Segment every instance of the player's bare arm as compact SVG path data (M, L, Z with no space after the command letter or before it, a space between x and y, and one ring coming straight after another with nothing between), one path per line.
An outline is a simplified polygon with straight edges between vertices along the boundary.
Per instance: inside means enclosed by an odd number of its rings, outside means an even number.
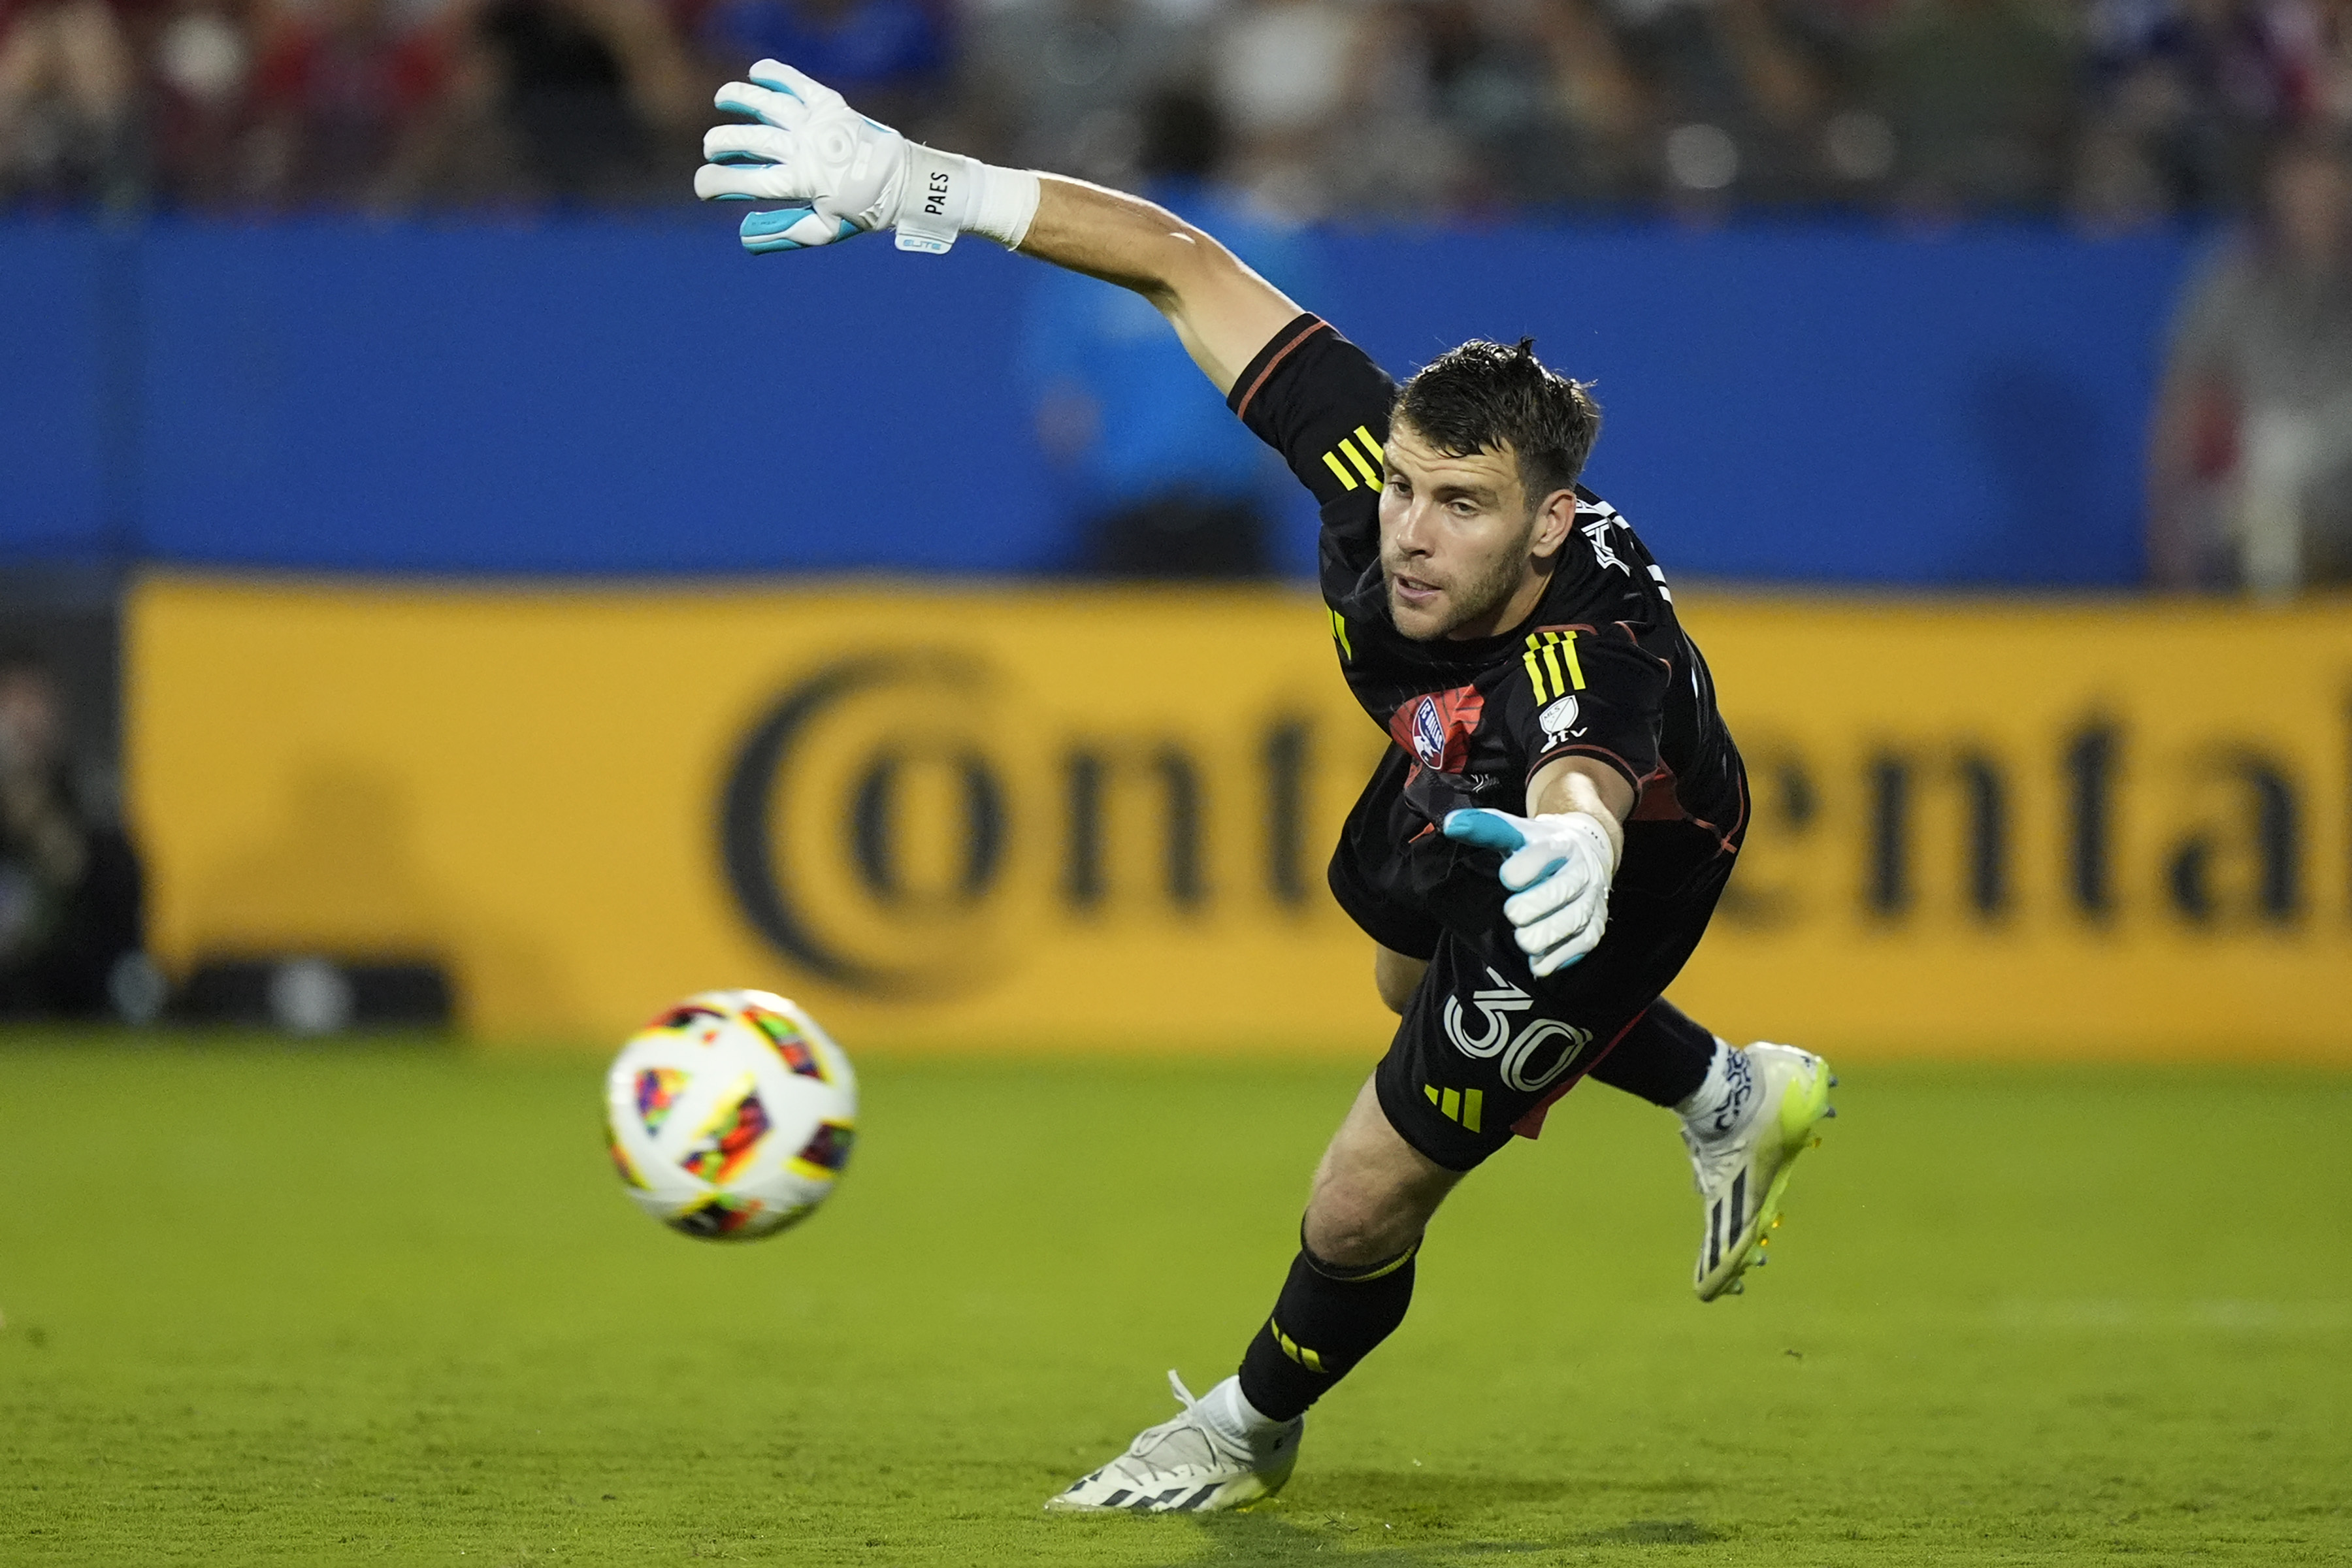
M705 199L784 204L747 216L740 230L745 247L758 253L785 252L832 244L885 228L896 230L899 249L944 254L963 232L982 235L1045 261L1135 289L1164 312L1202 372L1223 391L1298 308L1204 232L1149 202L1061 176L1000 168L912 142L852 110L839 93L782 61L762 60L716 94L715 104L751 121L716 127L705 136L706 164L696 175L696 191Z
M1623 774L1607 764L1587 756L1569 755L1549 762L1533 775L1527 789L1529 816L1554 816L1573 813L1587 815L1601 825L1615 849L1622 853L1622 823L1632 811L1638 796Z
M1018 248L1023 254L1129 289L1143 296L1166 317L1195 363L1221 393L1229 392L1243 370L1276 332L1300 314L1300 308L1240 261L1213 237L1148 201L1072 179L1044 174L1036 215Z

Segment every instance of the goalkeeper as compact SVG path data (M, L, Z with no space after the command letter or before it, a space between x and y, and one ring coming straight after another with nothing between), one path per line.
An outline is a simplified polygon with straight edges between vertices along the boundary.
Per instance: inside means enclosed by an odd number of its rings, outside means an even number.
M695 185L701 197L778 204L743 219L742 243L761 253L819 246L891 227L899 248L944 254L964 232L1137 291L1157 307L1239 418L1279 452L1321 505L1320 584L1342 672L1357 700L1394 741L1348 819L1328 873L1337 900L1374 940L1376 987L1402 1021L1390 1048L1343 1118L1314 1176L1297 1256L1234 1375L1195 1400L1171 1373L1183 1411L1047 1502L1060 1510L1208 1510L1271 1495L1292 1471L1307 1408L1393 1331L1407 1312L1424 1229L1455 1183L1515 1136L1536 1137L1549 1105L1585 1074L1677 1112L1704 1205L1695 1288L1702 1300L1736 1289L1761 1252L1793 1160L1829 1110L1826 1064L1784 1045L1727 1046L1662 996L1705 931L1748 821L1745 775L1699 652L1679 626L1664 574L1619 513L1576 483L1600 423L1585 387L1542 366L1529 346L1471 341L1440 356L1399 388L1367 354L1261 279L1207 235L1151 204L1073 180L998 167L909 142L791 67L763 60L716 101L750 121L712 129Z

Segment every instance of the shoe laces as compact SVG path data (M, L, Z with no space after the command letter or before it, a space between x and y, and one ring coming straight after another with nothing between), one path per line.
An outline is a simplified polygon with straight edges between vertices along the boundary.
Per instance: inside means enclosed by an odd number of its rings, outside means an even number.
M1183 1408L1180 1415L1139 1433L1124 1457L1153 1471L1171 1472L1185 1468L1206 1471L1237 1461L1247 1463L1248 1455L1230 1452L1232 1446L1223 1440L1199 1409L1201 1402L1186 1386L1176 1371L1168 1373L1171 1391Z

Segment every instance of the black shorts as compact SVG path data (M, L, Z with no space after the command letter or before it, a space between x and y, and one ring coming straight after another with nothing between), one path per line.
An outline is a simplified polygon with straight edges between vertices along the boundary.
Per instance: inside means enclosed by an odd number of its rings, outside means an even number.
M1441 1166L1467 1172L1517 1135L1537 1137L1547 1109L1608 1053L1674 980L1701 939L1736 858L1745 812L1727 833L1694 820L1631 821L1610 900L1608 926L1600 943L1579 963L1542 979L1533 975L1501 909L1500 855L1427 835L1395 848L1391 809L1406 768L1384 763L1351 815L1329 868L1330 885L1341 906L1376 942L1430 963L1375 1074L1376 1090L1388 1119L1407 1142Z

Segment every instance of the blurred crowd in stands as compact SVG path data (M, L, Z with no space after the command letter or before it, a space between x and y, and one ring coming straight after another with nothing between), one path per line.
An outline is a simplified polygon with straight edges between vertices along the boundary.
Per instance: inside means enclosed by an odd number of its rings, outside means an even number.
M138 858L118 818L110 775L73 754L64 687L49 660L28 644L0 645L0 1022L30 1016L152 1016L159 1004L153 973L142 955L142 875Z
M1218 128L1221 180L1270 213L1311 219L1659 205L1701 216L1722 206L1880 207L1932 219L1985 212L2063 212L2103 230L2252 205L2266 150L2283 139L2330 135L2352 118L2352 0L0 0L0 206L151 205L216 212L682 202L714 86L763 54L791 59L913 135L984 155L1126 184L1138 178L1150 102L1174 96L1198 104Z

